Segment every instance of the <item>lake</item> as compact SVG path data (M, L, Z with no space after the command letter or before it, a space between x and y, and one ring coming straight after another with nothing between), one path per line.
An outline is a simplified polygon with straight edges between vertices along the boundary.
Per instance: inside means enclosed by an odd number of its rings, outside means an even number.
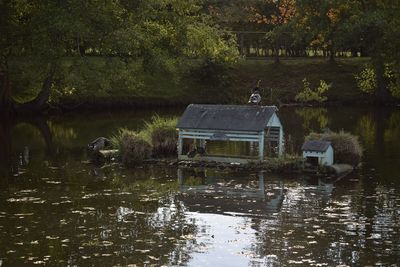
M326 108L282 108L279 113L285 132L286 152L299 153L305 136L312 131L332 130L337 131L343 130L358 135L365 150L361 168L341 180L326 179L304 175L283 175L258 172L238 172L216 169L145 166L129 169L113 164L101 167L88 164L87 143L100 136L110 136L120 127L140 130L151 115L169 116L180 115L184 109L163 109L165 110L74 114L59 117L22 119L17 121L0 121L0 266L42 265L55 266L282 266L397 266L400 256L400 109L382 109L346 107ZM224 146L218 145L211 149L224 150Z

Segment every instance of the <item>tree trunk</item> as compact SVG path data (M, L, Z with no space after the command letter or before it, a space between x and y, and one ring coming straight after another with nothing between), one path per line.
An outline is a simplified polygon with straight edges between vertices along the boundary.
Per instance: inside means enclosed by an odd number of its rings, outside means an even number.
M12 120L8 117L1 117L0 126L0 178L4 178L8 177L8 176L11 171L12 162L13 162L11 142L11 130L13 126ZM7 181L7 179L3 180Z
M279 49L275 48L274 49L274 63L278 64L280 63L279 54Z
M5 114L12 112L14 108L14 104L15 104L11 96L11 86L8 72L6 71L0 71L0 113Z
M334 61L335 63L335 52L332 45L331 45L329 49L329 62L333 63Z
M389 100L390 96L387 86L387 82L384 75L385 68L384 63L382 58L378 55L373 58L373 63L375 71L377 82L377 86L376 95L378 102L382 104Z
M32 100L28 102L16 105L16 109L17 113L38 112L44 111L48 106L48 101L50 96L51 90L53 84L53 80L55 72L55 69L52 65L47 76L43 82L41 90L37 96Z

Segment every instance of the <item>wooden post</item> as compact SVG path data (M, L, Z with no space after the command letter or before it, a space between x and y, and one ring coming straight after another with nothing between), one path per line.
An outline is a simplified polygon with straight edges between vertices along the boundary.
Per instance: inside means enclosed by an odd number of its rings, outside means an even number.
M264 176L262 171L261 170L258 174L259 180L259 189L262 194L264 200L265 198L265 189Z
M261 162L264 158L264 131L260 131L262 132L259 132L259 141L258 139L259 145L259 159Z
M183 174L183 170L180 168L178 168L177 173L179 186L181 187L183 185L184 179Z
M206 142L205 141L207 140L203 139L199 139L199 147L200 147L204 149L205 149L205 146Z
M181 135L181 133L179 130L178 139L177 147L178 159L180 158L178 157L182 155L183 143L183 139Z
M278 150L278 155L281 156L282 156L283 152L283 140L284 136L283 135L283 130L281 126L279 129L279 135Z

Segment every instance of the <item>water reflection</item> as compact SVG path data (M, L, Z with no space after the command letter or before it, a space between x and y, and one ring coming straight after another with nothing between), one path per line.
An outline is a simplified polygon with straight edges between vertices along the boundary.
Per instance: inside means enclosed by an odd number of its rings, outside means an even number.
M177 174L179 183L180 199L190 211L196 212L244 215L254 214L258 216L266 213L277 212L279 211L283 200L284 186L281 180L278 185L268 184L269 191L266 191L264 173L262 172L248 176L244 175L238 177L238 173L224 177L224 173L213 170L204 169L195 171L191 169L178 169Z
M325 108L314 108L306 107L304 108L299 108L295 111L297 115L301 118L302 122L302 126L305 131L315 131L319 132L320 131L328 126L329 120L327 116L327 109Z
M147 167L127 170L116 164L99 167L87 164L86 144L98 136L108 136L120 126L139 130L152 113L95 114L85 117L39 118L14 121L0 120L0 262L6 266L30 265L34 264L91 266L96 265L177 265L200 266L208 265L223 266L335 266L396 265L400 254L400 187L398 182L400 170L400 110L385 110L331 108L312 111L287 108L279 111L290 149L298 153L306 135L310 130L320 130L327 127L335 131L343 129L359 136L365 149L362 169L343 179L336 181L296 175L287 176L214 169L186 169ZM219 144L215 144L215 150L225 149ZM169 110L167 115L181 113ZM240 145L231 150L241 150Z

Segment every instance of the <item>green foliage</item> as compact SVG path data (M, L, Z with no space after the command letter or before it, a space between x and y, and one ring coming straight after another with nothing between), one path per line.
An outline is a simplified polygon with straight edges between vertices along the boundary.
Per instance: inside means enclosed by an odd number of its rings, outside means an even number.
M358 165L360 162L363 154L362 147L359 141L357 136L347 133L343 131L338 132L340 133L331 132L325 133L310 133L306 138L306 140L322 140L331 142L334 150L334 158L335 162L340 163L350 164L354 166Z
M375 94L378 88L377 78L376 73L374 69L370 67L366 67L359 73L354 76L357 82L358 89L366 93L371 94ZM384 70L383 77L387 82L387 86L390 93L393 97L400 98L400 72L395 70L396 66L395 64L384 64Z
M311 89L310 84L305 77L303 80L303 90L300 92L295 96L295 100L304 103L315 102L322 103L320 102L325 102L328 98L322 94L324 94L328 91L331 86L330 84L328 85L324 80L320 80L320 82L319 86L314 89Z
M365 68L359 73L355 75L355 80L356 78L358 88L362 91L366 93L372 94L376 92L377 86L377 81L376 77L375 72L372 68Z
M210 61L222 64L235 62L238 57L234 36L213 24L209 17L202 15L197 1L178 0L170 1L151 0L147 1L106 1L96 0L83 3L79 0L61 1L42 0L32 3L24 1L0 1L0 71L5 70L12 77L12 84L20 79L19 74L39 69L46 70L50 66L56 69L56 74L42 73L36 76L44 79L50 76L55 83L51 97L53 102L63 97L82 97L93 91L98 97L141 94L145 87L145 74L152 74L167 73L172 80L178 80L182 73L182 61L189 59L198 59L202 61ZM26 61L31 61L40 68L25 68L20 72L14 72L8 68L7 62L23 56ZM19 87L29 90L29 93L21 92L22 96L36 97L42 82L32 85Z
M220 29L216 26L208 25L203 22L188 26L187 36L188 44L187 49L186 47L185 52L189 57L196 58L203 58L208 61L216 63L233 63L237 61L239 56L239 53L236 47L236 40L234 35L228 33Z
M388 87L389 91L393 97L398 98L400 98L400 70L397 70L396 72L396 64L387 64L385 67L385 77L387 78L388 82Z
M163 118L157 115L152 117L151 121L145 123L145 129L141 133L147 141L151 143L153 148L153 156L170 155L176 154L177 144L177 134L176 127L178 120L176 117L172 118Z

